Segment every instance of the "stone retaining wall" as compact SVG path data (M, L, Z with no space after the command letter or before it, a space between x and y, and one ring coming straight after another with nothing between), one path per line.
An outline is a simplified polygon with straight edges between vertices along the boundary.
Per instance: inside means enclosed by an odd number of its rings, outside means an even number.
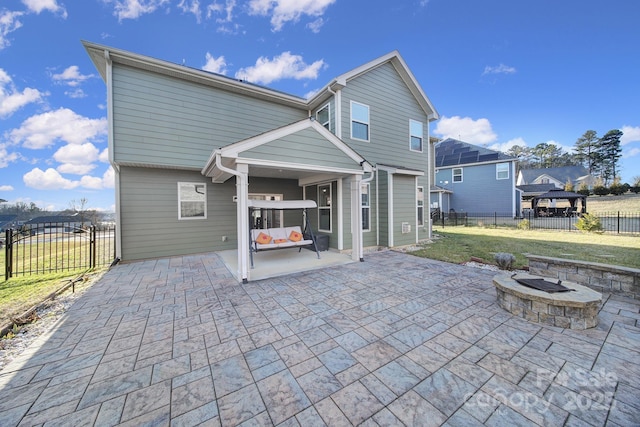
M604 264L533 255L527 255L529 262L529 273L536 275L574 282L586 286L599 292L603 292L623 294L640 300L640 269Z

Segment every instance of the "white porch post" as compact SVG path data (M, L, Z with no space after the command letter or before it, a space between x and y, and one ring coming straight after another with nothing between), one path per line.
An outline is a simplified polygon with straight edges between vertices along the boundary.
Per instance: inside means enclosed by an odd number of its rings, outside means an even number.
M351 184L351 220L352 242L352 259L355 261L364 261L363 252L362 220L361 191L361 181L362 177L359 175L354 175Z
M238 277L243 283L247 283L249 279L249 269L250 265L249 256L249 224L248 201L248 165L244 164L238 164L236 169L239 174L236 177L237 220L238 257Z

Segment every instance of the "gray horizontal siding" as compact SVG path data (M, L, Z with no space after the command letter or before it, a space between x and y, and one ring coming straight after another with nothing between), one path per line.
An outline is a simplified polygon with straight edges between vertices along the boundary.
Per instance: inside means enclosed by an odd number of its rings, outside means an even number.
M427 148L428 124L426 115L391 64L385 64L348 82L347 86L343 89L342 104L342 139L370 162L395 165L413 169L427 171ZM370 142L366 142L350 139L350 101L355 101L369 106L370 112ZM423 122L423 152L419 153L409 150L409 119Z
M416 215L417 211L416 206L416 190L415 177L411 176L394 175L393 180L393 209L394 221L393 225L394 241L394 246L399 246L412 244L416 243ZM407 221L411 226L411 232L402 234L402 223Z
M113 71L113 106L115 162L157 165L169 165L188 168L202 168L214 149L299 120L307 116L307 112L192 83L122 66L116 65Z
M196 172L147 168L122 167L120 173L121 223L123 260L144 259L231 249L237 248L236 204L232 200L236 193L235 181L232 179L223 184L214 184ZM207 184L207 219L178 220L178 203L177 182L202 182ZM283 194L286 200L299 199L303 196L295 180L284 180L261 179L251 183L251 192ZM299 225L301 215L286 214L284 224ZM222 236L227 236L227 242L222 241Z
M491 164L468 166L462 166L463 172L463 183L454 183L452 177L452 168L440 169L436 175L436 184L443 186L443 181L448 181L447 188L453 191L450 197L450 207L458 211L484 213L489 212L512 213L515 194L513 187L513 164L510 162L510 179L496 180L496 164Z
M343 152L312 129L305 129L299 132L245 151L241 153L241 157L265 160L278 161L283 161L329 167L335 167L355 170L362 170L358 163L357 163Z

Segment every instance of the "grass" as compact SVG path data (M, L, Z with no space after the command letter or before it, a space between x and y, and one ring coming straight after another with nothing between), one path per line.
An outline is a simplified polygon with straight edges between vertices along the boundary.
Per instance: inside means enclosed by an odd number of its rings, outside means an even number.
M434 239L432 243L425 244L422 249L411 253L414 255L454 263L468 262L473 257L495 265L494 255L498 252L512 253L516 258L515 269L528 265L525 254L531 254L625 266L640 269L640 237L629 236L553 231L468 227L449 227L444 231L434 232Z
M608 195L606 196L589 196L587 199L587 211L593 214L617 212L640 212L640 194L627 193L627 194L619 196Z
M49 295L55 292L61 288L72 279L83 273L83 269L79 271L16 277L5 281L0 281L0 327L7 325L12 319L17 317L33 306L43 301Z

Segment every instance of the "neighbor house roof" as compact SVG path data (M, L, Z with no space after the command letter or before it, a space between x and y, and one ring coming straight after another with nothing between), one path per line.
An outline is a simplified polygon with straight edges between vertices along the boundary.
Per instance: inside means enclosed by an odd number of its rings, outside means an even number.
M485 148L450 138L436 144L435 149L435 167L449 167L461 165L490 162L507 161L513 161L517 158L505 154L501 152Z
M25 222L26 224L49 223L74 223L81 222L81 216L77 215L55 215L43 216L37 217ZM85 217L85 222L91 222L86 219Z
M544 193L555 188L554 184L549 183L547 184L530 184L520 185L516 186L517 189L522 191L525 195L540 194Z
M526 184L531 183L541 176L546 175L554 179L559 182L563 183L570 179L573 182L590 174L584 166L566 166L564 167L529 169L522 169L520 172L523 179L521 180Z

